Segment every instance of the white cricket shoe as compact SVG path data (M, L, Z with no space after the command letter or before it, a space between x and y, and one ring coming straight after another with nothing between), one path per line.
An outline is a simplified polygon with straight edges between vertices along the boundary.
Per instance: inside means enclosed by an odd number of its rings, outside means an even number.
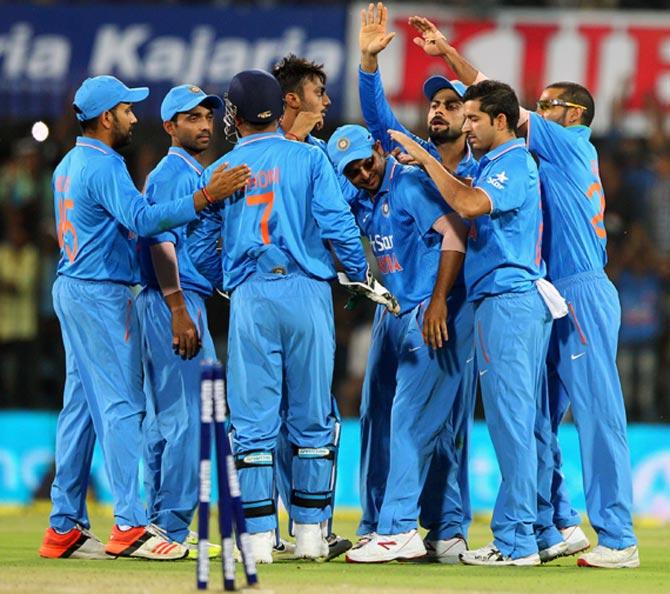
M273 548L273 556L275 559L282 560L295 559L295 550L296 546L295 544L284 539L280 538L278 543L275 542Z
M512 557L505 555L496 547L493 543L479 549L466 551L460 554L461 563L468 565L489 566L534 566L542 564L538 553L535 553L524 557L513 559Z
M547 563L552 561L558 558L566 555L568 548L567 543L563 540L549 547L539 550L539 556L542 563Z
M577 565L581 567L618 568L636 568L640 566L639 552L636 544L623 549L614 549L600 545L597 545L594 549L580 556L577 561Z
M571 526L560 530L560 531L567 546L567 550L563 555L568 556L584 551L590 547L590 542L580 526Z
M465 539L461 536L457 536L452 538L444 540L431 540L425 539L424 543L426 550L426 560L428 561L446 564L460 564L460 554L468 550L467 543Z
M376 534L375 532L369 532L371 533L364 534L359 536L357 542L353 545L352 550L354 550L360 548L369 542Z
M397 560L405 560L416 559L426 555L426 549L417 530L413 529L408 532L390 535L373 534L369 541L356 548L352 548L346 555L346 561L352 563L382 563Z
M273 561L272 553L275 542L275 535L274 531L263 531L265 532L250 533L248 539L250 551L254 559L257 564L271 564Z
M295 538L295 548L294 557L308 559L324 559L328 557L329 551L328 543L319 524L303 524L295 522L294 526Z

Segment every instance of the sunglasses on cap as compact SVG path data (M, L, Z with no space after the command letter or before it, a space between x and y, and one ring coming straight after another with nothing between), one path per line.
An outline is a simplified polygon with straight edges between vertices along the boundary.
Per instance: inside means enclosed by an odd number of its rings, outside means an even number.
M538 111L545 111L550 109L555 106L570 108L578 108L586 110L588 108L582 105L570 102L555 98L556 99L546 99L537 101L536 106Z

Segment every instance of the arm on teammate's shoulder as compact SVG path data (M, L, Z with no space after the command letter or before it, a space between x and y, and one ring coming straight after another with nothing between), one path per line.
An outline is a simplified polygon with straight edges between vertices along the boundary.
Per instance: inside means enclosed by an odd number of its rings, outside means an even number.
M430 153L409 137L401 132L390 129L389 133L395 141L399 142L410 155L423 167L435 184L441 195L448 205L462 217L468 219L490 213L492 206L486 193L467 185L459 180L446 170Z
M314 150L309 152L312 160L311 172L313 185L312 213L321 232L322 239L330 241L335 252L350 279L356 281L361 281L365 279L367 268L367 263L360 239L360 233L350 209L342 194L335 172L323 152L318 150Z

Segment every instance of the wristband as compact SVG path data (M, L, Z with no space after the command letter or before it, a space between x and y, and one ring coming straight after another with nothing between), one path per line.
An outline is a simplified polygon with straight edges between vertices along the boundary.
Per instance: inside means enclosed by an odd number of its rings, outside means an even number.
M211 205L215 204L215 202L207 190L206 187L202 187L201 190L202 193L205 198L206 202Z

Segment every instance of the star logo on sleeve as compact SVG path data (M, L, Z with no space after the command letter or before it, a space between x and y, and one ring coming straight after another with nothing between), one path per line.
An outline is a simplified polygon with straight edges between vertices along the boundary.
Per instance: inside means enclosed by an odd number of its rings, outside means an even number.
M505 171L489 176L486 181L489 184L498 189L503 189L505 182L509 179L507 176Z

